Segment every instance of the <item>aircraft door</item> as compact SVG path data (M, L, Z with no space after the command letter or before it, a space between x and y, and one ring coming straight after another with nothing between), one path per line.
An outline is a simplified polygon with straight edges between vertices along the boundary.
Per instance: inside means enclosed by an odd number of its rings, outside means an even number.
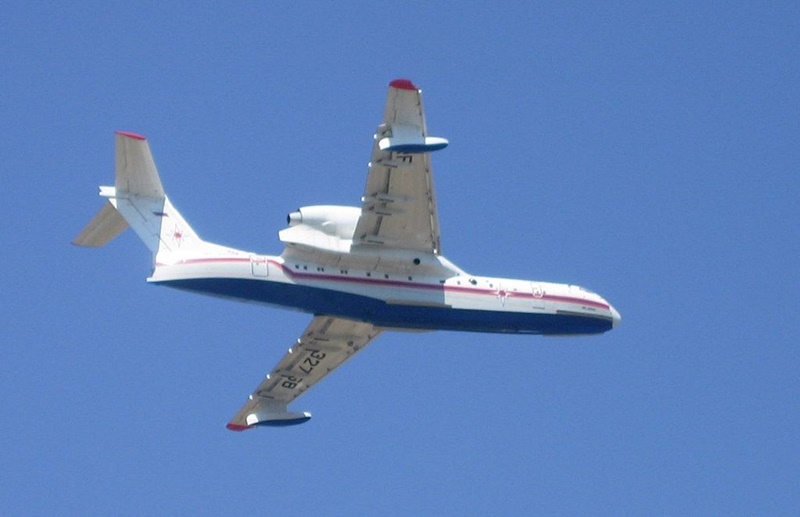
M542 285L532 281L531 286L531 290L533 297L533 302L532 306L536 309L545 309L544 294L544 290Z
M258 277L268 277L268 265L267 258L254 255L251 255L250 259L253 276Z

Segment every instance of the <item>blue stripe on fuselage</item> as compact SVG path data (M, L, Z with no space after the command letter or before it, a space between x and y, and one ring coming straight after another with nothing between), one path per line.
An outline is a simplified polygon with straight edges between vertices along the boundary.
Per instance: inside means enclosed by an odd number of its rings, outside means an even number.
M379 299L321 288L269 281L227 278L199 278L195 279L160 281L155 283L173 288L244 301L291 308L313 314L322 314L368 322L381 327L426 330L448 330L498 333L553 334L598 334L612 329L611 319L573 314L552 314L509 312L408 305L395 303L389 304Z

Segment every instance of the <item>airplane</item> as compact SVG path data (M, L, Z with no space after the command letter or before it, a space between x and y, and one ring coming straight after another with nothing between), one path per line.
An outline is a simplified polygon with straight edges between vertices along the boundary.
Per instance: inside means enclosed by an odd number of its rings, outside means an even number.
M235 432L263 426L289 426L309 421L311 413L291 411L287 406L386 330L423 331L438 330L541 335L584 335L605 333L621 323L620 313L600 295L575 285L480 276L467 273L443 256L430 159L431 153L447 147L448 140L428 135L420 89L407 79L391 80L383 119L374 136L366 184L360 206L305 206L287 214L287 227L277 233L285 248L279 256L264 255L203 241L167 197L145 136L120 130L115 135L115 186L101 186L99 195L108 201L72 243L95 248L106 244L130 226L153 254L153 271L147 282L197 293L297 310L314 315L309 325L226 426Z

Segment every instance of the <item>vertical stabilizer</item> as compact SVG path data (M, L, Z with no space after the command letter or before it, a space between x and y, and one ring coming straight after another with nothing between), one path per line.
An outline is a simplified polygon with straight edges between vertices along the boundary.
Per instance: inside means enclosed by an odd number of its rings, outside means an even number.
M115 148L115 187L118 193L127 193L142 196L158 198L165 198L165 193L152 156L149 146L145 137L134 133L119 131L116 133Z
M100 187L100 195L109 201L72 243L84 246L102 246L130 226L153 254L178 254L196 252L201 248L214 246L203 241L174 207L166 195L146 139L138 134L120 131L116 133L115 174L115 187Z

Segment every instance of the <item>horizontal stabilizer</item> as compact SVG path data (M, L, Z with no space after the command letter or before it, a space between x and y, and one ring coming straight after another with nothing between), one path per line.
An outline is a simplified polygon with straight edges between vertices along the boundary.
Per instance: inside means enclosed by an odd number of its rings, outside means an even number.
M108 202L103 207L78 236L74 239L72 243L79 246L96 247L100 247L106 244L129 227L122 215Z

